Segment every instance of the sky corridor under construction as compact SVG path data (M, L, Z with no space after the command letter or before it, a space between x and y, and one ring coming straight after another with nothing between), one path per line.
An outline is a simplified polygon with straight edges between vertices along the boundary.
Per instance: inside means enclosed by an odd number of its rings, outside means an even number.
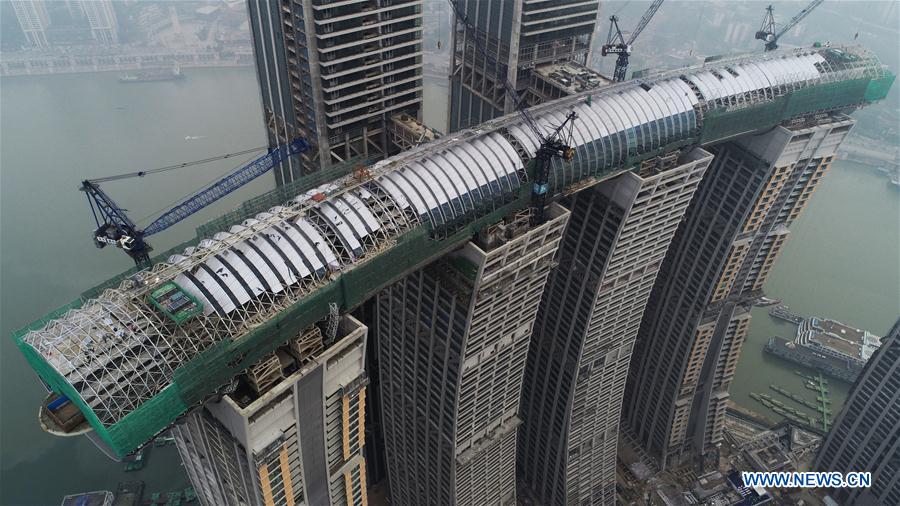
M153 268L123 277L120 284L84 296L16 333L17 344L47 387L71 400L85 416L93 437L119 458L139 447L228 384L234 376L329 313L329 304L347 312L388 284L463 244L478 230L529 204L531 172L539 141L516 113L414 148L372 166L323 184L321 179L294 187L298 192L286 202L198 238L193 244L157 258ZM697 145L706 145L782 124L794 118L847 110L884 99L895 78L864 48L813 47L710 59L703 65L657 73L542 104L529 110L542 129L549 130L574 110L574 158L570 164L555 158L550 176L550 194L557 198L640 166L644 160ZM159 288L174 282L177 296ZM164 307L181 308L174 314Z

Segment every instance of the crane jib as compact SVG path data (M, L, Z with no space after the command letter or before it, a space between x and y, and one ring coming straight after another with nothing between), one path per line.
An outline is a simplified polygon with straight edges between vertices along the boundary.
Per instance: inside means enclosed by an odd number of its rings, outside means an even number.
M221 179L182 202L162 215L142 231L144 237L152 235L168 228L248 183L271 169L277 164L290 156L307 151L311 147L305 139L297 139L289 144L278 146L256 160Z

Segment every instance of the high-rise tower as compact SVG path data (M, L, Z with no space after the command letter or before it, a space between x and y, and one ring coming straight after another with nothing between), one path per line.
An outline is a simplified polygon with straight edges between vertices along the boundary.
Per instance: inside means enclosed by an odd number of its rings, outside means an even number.
M266 1L249 0L248 5L264 115L270 145L284 144L296 137L305 137L314 147L299 159L289 159L276 169L276 183L281 184L293 181L303 174L360 157L371 158L396 153L394 138L403 135L407 118L421 120L422 88L422 0L370 0L328 3L317 0Z
M766 133L746 136L709 148L716 156L672 244L655 285L640 328L631 365L622 422L639 445L653 457L661 468L693 461L704 455L713 456L721 439L729 388L749 324L751 304L762 295L762 288L790 232L788 228L803 210L832 160L836 150L853 125L853 120L840 113L776 128Z
M900 318L884 338L881 346L869 360L864 370L851 391L837 420L819 451L812 467L820 471L838 471L844 473L855 471L868 471L872 473L872 487L833 489L831 494L844 505L873 505L900 504Z
M28 43L28 45L34 48L48 48L50 45L47 37L46 30L49 25L49 18L43 0L12 0L11 2L17 19Z
M526 210L488 229L479 240L467 243L462 249L404 278L378 295L378 356L380 365L381 401L389 485L392 505L474 505L515 503L516 436L521 421L519 406L522 381L534 319L542 291L570 213L555 205L548 210L548 222L531 228Z
M89 0L81 2L81 6L90 26L93 38L100 44L112 45L118 43L118 24L112 0Z
M543 64L572 61L583 65L587 62L600 1L560 0L552 2L541 0L456 0L460 10L466 14L469 23L478 30L463 30L459 23L453 34L450 73L450 92L448 126L450 132L465 129L512 111L514 107L505 94L503 82L497 78L505 68L506 80L519 91L524 91L530 84L533 67ZM489 54L489 59L485 60L484 53Z
M216 401L208 402L173 428L177 447L191 482L204 505L330 505L364 506L367 502L366 468L363 450L365 444L366 376L365 371L366 327L350 316L341 319L331 339L314 326L250 368L235 382L233 390Z
M542 300L528 357L522 404L524 421L519 440L519 472L528 495L539 504L615 504L615 468L620 408L632 346L648 296L670 242L713 155L699 148L652 160L636 172L627 172L580 193L570 201L571 218L560 248L558 267L551 274Z

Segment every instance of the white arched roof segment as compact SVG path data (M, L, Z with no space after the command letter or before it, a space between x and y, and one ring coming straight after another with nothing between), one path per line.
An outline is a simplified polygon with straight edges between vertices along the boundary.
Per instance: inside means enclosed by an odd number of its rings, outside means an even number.
M608 103L612 106L614 110L620 117L624 123L624 127L623 130L629 130L635 127L641 123L641 121L638 117L636 111L631 110L631 108L623 98L620 93L610 94Z
M452 207L454 211L464 213L474 208L469 192L470 187L465 181L459 171L453 167L443 168L432 158L422 159L421 163L429 173L442 176L446 182L444 186L446 191L449 195Z
M177 277L176 282L203 303L205 314L217 313L225 315L267 291L275 294L305 278L311 279L323 276L328 269L339 269L341 265L337 256L319 230L304 217L296 217L274 224L246 240L236 243ZM327 206L318 205L316 210L334 229L342 241L356 252L361 253L363 247L359 239L378 230L381 226L370 208L353 193L347 193L343 197L330 201ZM232 227L230 233L219 232L212 240L204 240L197 246L206 249L215 248L218 242L229 238L232 234L271 218L274 214L266 212ZM174 260L187 258L179 254ZM284 208L272 208L276 212Z
M401 208L413 207L418 215L427 216L435 226L462 215L486 198L515 190L519 184L516 172L524 166L522 161L511 144L498 133L471 138L468 142L454 145L442 151L431 154L378 177L376 181Z
M635 120L635 127L641 128L653 120L653 114L646 109L647 105L643 97L639 97L635 95L635 88L625 90L618 95L619 100L623 103L626 110L634 116Z
M718 82L717 78L708 71L705 72L699 73L693 75L689 75L688 78L700 91L703 96L707 101L720 99L728 94Z
M248 241L243 241L234 246L235 252L240 252L240 256L246 259L246 264L254 266L261 277L259 281L265 285L267 290L275 294L279 293L285 288L281 280L275 272L274 268L270 266L271 262L267 261L269 257L266 253L258 248L252 247Z
M311 212L317 214L323 218L326 222L335 232L338 238L354 257L362 254L363 250L363 246L353 227L348 219L340 210L345 208L335 198L331 201L325 201L316 206Z
M770 86L767 77L753 67L746 65L736 65L732 67L739 75L743 79L749 82L749 88L756 91L756 96L760 96L764 89Z
M621 95L632 104L633 109L638 112L641 119L641 125L645 140L652 139L652 131L650 124L655 123L657 120L668 116L659 109L655 105L646 91L641 88L632 88Z

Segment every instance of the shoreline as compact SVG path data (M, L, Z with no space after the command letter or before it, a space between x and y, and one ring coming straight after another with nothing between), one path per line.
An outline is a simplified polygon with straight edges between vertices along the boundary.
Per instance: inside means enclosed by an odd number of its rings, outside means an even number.
M64 70L45 72L19 73L6 73L0 74L0 78L6 79L9 78L40 77L60 75L78 75L91 74L120 73L144 70L151 67L146 67L134 66L136 67L120 68ZM211 64L179 64L180 69L213 68L237 68L254 67L254 62L246 63L224 63L218 62Z

